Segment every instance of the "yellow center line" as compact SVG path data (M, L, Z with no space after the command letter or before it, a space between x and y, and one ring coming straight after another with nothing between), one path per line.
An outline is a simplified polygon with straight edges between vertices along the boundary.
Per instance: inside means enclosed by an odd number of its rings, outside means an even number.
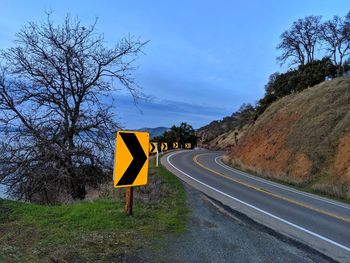
M345 221L350 223L350 218L348 218L329 212L323 210L306 204L274 193L270 192L266 190L249 184L238 180L221 173L214 170L204 165L197 160L199 156L202 156L208 154L206 153L204 154L200 154L196 155L193 157L193 161L198 165L206 170L207 170L228 180L232 181L239 184L251 189L255 190L274 197L300 206L317 212L337 219Z

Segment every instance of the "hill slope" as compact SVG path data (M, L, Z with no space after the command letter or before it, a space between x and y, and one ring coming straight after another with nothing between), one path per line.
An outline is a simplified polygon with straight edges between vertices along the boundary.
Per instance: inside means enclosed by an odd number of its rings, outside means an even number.
M221 120L212 121L211 123L207 125L202 127L196 131L196 134L199 139L198 146L215 150L221 150L226 149L230 147L236 143L241 133L251 122L251 117L254 111L253 105L248 104L243 104L238 111L235 112L230 116L225 117Z
M259 117L255 123L247 128L236 142L232 143L225 160L229 164L254 172L262 176L268 177L303 186L342 198L350 198L350 78L338 78L331 81L327 81L298 93L287 96L274 103Z

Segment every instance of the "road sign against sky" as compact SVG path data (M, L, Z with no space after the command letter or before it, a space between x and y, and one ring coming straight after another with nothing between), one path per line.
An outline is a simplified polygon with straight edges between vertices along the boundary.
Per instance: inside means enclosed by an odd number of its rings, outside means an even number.
M115 161L114 166L114 185L116 188L132 186L139 186L147 184L148 170L149 137L149 134L145 132L118 131L116 141Z
M245 102L253 103L263 95L265 85L270 74L277 71L286 71L274 60L278 54L275 48L279 41L280 34L290 26L293 21L311 14L321 15L326 19L336 14L343 16L349 9L349 0L326 1L312 0L281 1L277 0L261 1L222 1L218 2L208 1L111 1L67 1L19 1L3 0L1 4L0 29L0 48L11 47L16 32L28 21L41 21L45 19L44 10L52 10L55 22L61 23L67 13L80 17L83 23L91 25L98 16L97 31L104 34L108 45L115 43L123 36L130 34L140 36L142 40L151 40L144 50L145 54L137 60L138 69L135 73L136 82L143 88L143 92L154 99L146 102L140 102L139 109L133 106L133 101L127 93L114 94L116 100L116 114L124 126L134 129L144 127L170 126L185 121L198 128L214 120L230 114Z

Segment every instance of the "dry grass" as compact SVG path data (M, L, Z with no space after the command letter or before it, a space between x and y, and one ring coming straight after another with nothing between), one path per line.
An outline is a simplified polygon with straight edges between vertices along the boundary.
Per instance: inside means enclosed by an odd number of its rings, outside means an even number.
M350 198L350 171L349 167L350 155L350 143L343 142L345 137L350 135L350 78L338 78L331 81L326 81L314 87L305 90L299 93L289 95L272 104L258 119L254 125L248 128L235 147L229 134L219 140L218 144L224 146L233 145L228 160L231 165L238 166L245 170L249 170L264 177L274 179L301 186L307 186L312 190L340 198Z
M350 196L349 187L345 185L336 185L328 183L316 183L311 186L311 187L313 191L319 192L323 194L328 195L342 199L349 199L350 201Z
M147 185L140 187L134 187L134 201L140 201L145 204L159 202L170 195L171 192L170 185L165 182L161 177L157 176L156 171L151 167L149 172L148 183ZM113 199L121 201L125 199L125 188L117 189L113 188L113 182L109 182L100 186L98 189L90 190L87 195L85 200L92 201L102 199Z

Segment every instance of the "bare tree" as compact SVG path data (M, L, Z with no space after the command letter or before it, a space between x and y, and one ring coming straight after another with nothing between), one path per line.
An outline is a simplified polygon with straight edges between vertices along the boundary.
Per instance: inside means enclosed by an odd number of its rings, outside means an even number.
M79 20L67 17L62 25L55 25L48 13L46 21L40 24L32 22L26 25L17 35L15 46L1 52L0 97L0 123L3 127L0 146L0 182L9 186L13 196L23 199L45 203L57 203L63 193L74 199L84 199L87 185L95 185L111 175L113 161L113 140L117 125L110 110L112 93L117 89L119 83L128 90L135 99L139 96L140 92L132 77L133 63L145 43L133 37L122 38L113 48L105 46L104 37L95 33L95 25L83 26Z
M327 52L334 65L337 67L337 76L341 75L343 67L344 60L350 53L350 27L347 27L344 20L338 16L334 16L333 19L327 21L322 25L321 30L321 38L325 43Z
M350 27L350 10L345 17L344 22L344 26L348 31Z
M276 78L281 74L277 72L270 74L269 79L268 77L268 82L265 86L264 89L265 87L265 94L273 94L274 92L274 85Z
M281 41L276 48L283 53L276 59L283 64L290 60L290 65L303 65L308 63L314 61L315 57L314 57L317 46L319 42L320 36L320 26L321 16L308 16L303 19L300 19L293 23L292 27L288 30L282 33L281 38L280 36Z

